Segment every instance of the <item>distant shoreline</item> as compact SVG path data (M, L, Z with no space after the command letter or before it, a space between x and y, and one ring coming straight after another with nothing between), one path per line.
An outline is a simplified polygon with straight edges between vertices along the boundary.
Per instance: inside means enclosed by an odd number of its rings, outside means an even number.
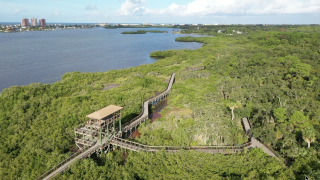
M0 32L7 33L21 32L36 31L51 31L61 29L90 29L94 26L88 25L65 25L57 24L53 26L48 25L50 26L41 27L39 26L29 26L25 27L14 25L15 26L10 25L0 26Z

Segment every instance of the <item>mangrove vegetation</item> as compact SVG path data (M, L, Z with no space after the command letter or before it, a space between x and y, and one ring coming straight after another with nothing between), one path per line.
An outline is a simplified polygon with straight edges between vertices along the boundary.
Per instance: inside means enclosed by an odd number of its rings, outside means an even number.
M94 73L86 73L74 72L63 75L61 81L51 84L40 84L34 83L27 86L14 86L3 90L0 96L0 176L4 179L34 179L71 155L75 148L73 128L78 125L87 121L86 115L108 105L112 104L124 107L122 112L123 122L129 121L140 113L142 101L156 93L165 90L171 73L176 72L176 79L166 107L161 111L161 117L153 122L147 121L139 127L140 137L136 137L133 141L150 145L174 145L178 146L207 145L239 145L249 141L241 124L241 117L247 117L251 123L253 136L272 148L288 161L290 166L285 168L274 158L267 155L260 149L247 149L242 153L230 155L201 153L181 150L177 153L157 152L131 152L118 150L92 158L77 161L63 174L58 175L55 179L282 179L303 179L306 175L311 179L319 179L320 175L319 153L320 145L320 26L314 26L247 26L242 29L229 28L232 32L241 31L243 34L217 33L216 29L212 31L213 37L182 37L175 40L180 41L205 43L201 48L194 50L185 49L154 52L150 56L164 57L154 63L131 68ZM209 33L201 28L187 29L185 33ZM115 83L118 87L103 91L104 84ZM187 69L203 66L206 68L193 71Z
M150 31L142 30L139 30L135 31L125 31L120 34L139 34L154 33L169 33L166 31L152 30Z

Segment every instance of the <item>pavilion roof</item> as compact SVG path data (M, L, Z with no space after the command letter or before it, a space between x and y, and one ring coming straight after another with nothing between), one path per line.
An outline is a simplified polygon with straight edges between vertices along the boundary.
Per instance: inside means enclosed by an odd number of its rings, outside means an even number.
M88 115L86 117L93 119L102 119L124 108L122 107L113 105L109 105L109 106L103 108Z

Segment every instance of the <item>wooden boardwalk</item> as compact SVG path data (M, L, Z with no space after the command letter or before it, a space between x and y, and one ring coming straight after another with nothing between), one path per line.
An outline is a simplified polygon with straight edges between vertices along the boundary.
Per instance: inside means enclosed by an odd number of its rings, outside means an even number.
M123 131L125 132L137 127L139 125L143 122L148 119L149 115L149 110L148 112L149 106L149 104L154 105L159 102L164 98L169 95L170 92L175 79L175 74L174 72L171 76L171 77L166 90L159 94L146 100L143 104L142 109L142 113L137 117L128 122L123 125L122 130Z
M145 145L131 141L115 137L111 140L110 144L133 151L140 152L138 151L153 152L164 150L168 152L176 152L180 150L194 150L199 152L212 153L216 153L231 154L239 152L241 152L247 147L251 145L251 142L249 142L239 146L153 146Z
M122 132L116 131L115 136L111 134L109 137L104 137L101 143L96 142L94 143L87 143L89 148L79 153L73 155L68 158L36 179L42 179L47 180L64 171L74 162L79 159L90 157L91 154L100 152L102 153L104 148L108 147L111 145L121 147L132 151L136 151L155 152L160 150L164 150L168 152L176 152L182 149L187 150L192 150L200 152L211 153L216 153L229 154L241 152L246 148L252 148L256 147L261 148L268 154L274 157L278 157L259 141L254 138L251 138L250 133L250 125L246 117L242 119L244 127L246 133L251 140L251 141L242 145L238 146L153 146L145 145L123 139L121 139L122 133L123 132L130 131L135 128L148 119L149 115L148 108L149 110L149 105L155 105L167 96L168 96L172 88L175 78L175 72L171 76L171 77L167 87L165 91L153 97L146 100L142 105L142 113L138 116L130 121L126 123L121 126ZM82 131L78 133L92 135L94 134L88 134L88 132L84 128ZM76 139L79 141L83 141L82 139Z
M109 146L114 136L111 136L108 138L105 137L102 141L102 145L96 142L95 144L89 143L91 144L88 143L89 148L83 152L71 156L64 161L60 163L36 179L39 180L37 179L42 179L46 180L51 178L55 176L55 175L64 171L74 162L79 159L85 158L90 156L90 155L99 151L102 152L103 148ZM153 97L146 100L143 104L142 109L142 113L137 117L128 122L123 125L122 126L122 131L126 132L138 126L143 122L148 119L149 114L148 110L149 108L149 104L155 105L155 104L159 102L164 98L169 95L170 92L175 79L175 74L174 72L171 76L170 80L166 89L166 90L159 94ZM116 137L121 137L122 133L122 132L118 131L116 134ZM84 131L80 133L85 133L85 131Z
M98 151L100 147L99 143L97 143L91 147L83 152L75 156L64 162L62 162L53 168L48 171L46 176L46 173L36 179L50 180L48 179L52 178L59 173L61 173L67 169L71 164L77 160L82 159L89 157L93 154L97 152ZM109 143L106 137L103 141L103 143ZM112 135L108 138L112 139L113 137ZM51 173L48 173L49 172Z
M243 123L244 129L247 135L250 135L250 128L251 130L250 125L247 118L245 116L243 119L242 117L242 121Z
M264 152L270 156L277 158L279 161L287 165L289 165L287 161L280 155L270 147L264 144L256 138L254 137L252 137L250 130L251 130L250 125L247 118L242 118L243 125L247 135L250 137L251 141L251 145L246 148L261 148Z

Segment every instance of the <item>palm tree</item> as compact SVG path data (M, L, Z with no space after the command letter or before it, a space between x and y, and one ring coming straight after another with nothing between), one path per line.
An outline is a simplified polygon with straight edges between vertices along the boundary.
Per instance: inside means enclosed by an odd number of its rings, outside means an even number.
M232 103L228 103L227 105L230 109L232 114L232 119L233 121L235 117L234 114L234 109L237 108L241 107L241 103L237 102L230 102Z
M303 137L304 141L308 143L308 148L310 148L310 143L315 141L316 139L315 135L315 131L312 125L308 127L304 130L303 130L302 134L303 132Z

